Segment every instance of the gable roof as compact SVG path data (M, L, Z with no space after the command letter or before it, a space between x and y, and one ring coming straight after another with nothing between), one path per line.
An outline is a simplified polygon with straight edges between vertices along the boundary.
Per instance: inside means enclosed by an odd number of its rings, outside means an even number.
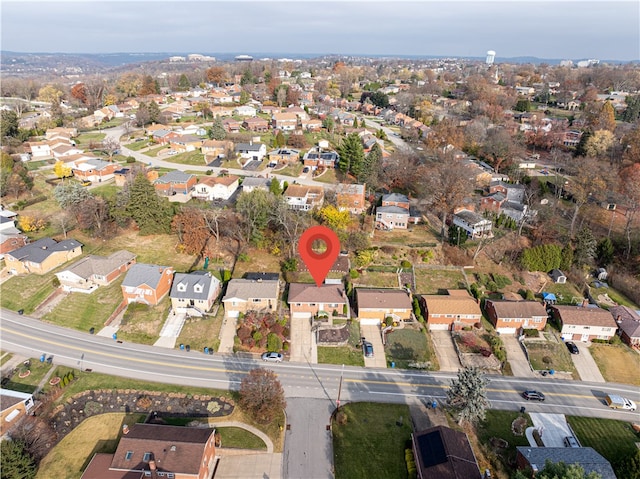
M409 211L408 209L397 206L380 206L376 208L376 213L380 213L399 214L409 216Z
M51 238L43 238L6 254L20 261L29 261L37 264L41 263L45 260L52 254L56 252L69 251L82 246L82 244L75 240L69 239L58 242Z
M416 460L416 465L421 471L420 477L431 477L441 479L480 479L481 475L474 454L467 437L464 432L454 430L444 426L439 426L413 433L412 438L417 455Z
M391 194L386 194L382 196L382 201L385 202L399 202L408 203L409 201L408 197L406 195L398 193L389 193Z
M232 278L227 285L226 293L222 301L228 301L234 299L248 300L251 299L272 299L277 298L279 289L279 281L267 280L233 279Z
M516 301L494 300L486 300L486 307L492 305L498 318L518 318L547 317L547 313L545 307L540 303L536 301Z
M239 180L239 177L234 175L229 175L227 176L220 176L216 177L210 176L199 177L199 185L205 185L213 187L219 184L228 187Z
M454 314L477 315L481 315L480 308L475 299L469 295L465 290L450 290L449 294L445 295L422 295L423 300L425 301L429 314Z
M640 321L640 312L639 312L627 306L619 305L608 308L612 315L616 320L619 319L623 321L628 320L636 321Z
M122 286L125 287L138 287L142 285L146 285L153 289L157 288L163 275L168 270L172 271L172 267L149 264L135 263L129 270L123 281Z
M610 312L600 308L594 308L578 306L561 306L555 305L550 307L557 312L563 324L593 326L611 327L617 330L617 325Z
M154 181L154 184L184 183L187 183L194 175L178 170L172 170Z
M235 147L235 151L252 151L256 152L260 151L264 144L260 143L238 143Z
M583 468L585 473L596 472L600 475L601 479L616 479L615 474L609 462L592 448L590 447L569 448L565 447L537 447L517 446L517 452L531 465L536 465L540 471L543 469L547 460L553 463L563 462L567 464L578 464Z
M203 271L195 271L191 273L175 273L170 295L171 298L179 298L199 300L207 300L217 291L220 281L209 272Z
M200 469L206 444L216 430L212 428L203 428L136 423L129 427L129 431L126 435L122 435L111 464L111 468L124 470L139 469L149 470L149 463L143 461L144 453L151 453L151 457L155 462L158 471L166 471L175 473L192 474L197 475ZM133 452L130 458L126 458L129 451Z
M291 283L289 287L288 303L315 303L319 302L326 303L331 303L346 304L345 292L342 285L330 284L322 284L319 288L315 284L301 283Z
M125 250L121 250L113 253L107 257L89 255L69 266L66 270L82 278L87 278L92 275L105 276L112 272L121 266L135 259L137 255Z
M412 307L410 296L406 291L395 289L378 289L356 288L356 294L358 309L366 308L369 309L411 309Z

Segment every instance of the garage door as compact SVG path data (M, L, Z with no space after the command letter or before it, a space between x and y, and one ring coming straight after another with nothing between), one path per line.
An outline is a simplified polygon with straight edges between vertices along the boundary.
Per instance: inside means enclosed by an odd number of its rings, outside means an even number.
M361 326L366 326L368 325L373 326L377 326L381 324L380 320L376 318L360 318L360 322Z
M228 311L227 313L226 311L226 316L230 318L238 318L239 316L239 311Z
M437 323L433 324L428 324L428 328L429 330L438 331L446 331L450 329L450 325L448 324L442 324Z
M515 335L517 330L517 328L498 328L497 331L499 334L504 335Z
M310 319L312 316L312 314L307 312L297 312L292 314L292 319Z

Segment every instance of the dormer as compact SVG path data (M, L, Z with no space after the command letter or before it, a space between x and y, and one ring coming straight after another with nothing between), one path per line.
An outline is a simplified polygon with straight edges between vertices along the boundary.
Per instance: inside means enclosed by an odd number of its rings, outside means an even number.
M202 293L204 288L205 287L201 284L199 283L194 285L194 292L198 293Z
M187 290L187 283L181 282L177 284L177 290L180 292L186 292Z

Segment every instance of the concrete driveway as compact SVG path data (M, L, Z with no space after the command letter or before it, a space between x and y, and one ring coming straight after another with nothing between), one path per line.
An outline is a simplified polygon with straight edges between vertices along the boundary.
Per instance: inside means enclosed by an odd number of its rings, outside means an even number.
M282 454L276 453L269 453L241 450L236 451L237 455L234 455L227 449L220 458L214 477L217 479L282 479Z
M454 347L450 331L430 331L433 341L437 358L440 366L440 371L451 372L457 372L462 367Z
M317 364L317 345L315 339L315 334L312 334L311 326L312 318L292 318L290 322L291 326L290 330L291 338L290 361L301 362L307 362L313 364Z
M565 447L564 442L564 438L568 436L573 436L573 434L569 428L565 416L562 414L529 413L535 428L542 431L541 438L545 447Z
M237 319L238 318L225 316L221 328L219 335L220 343L218 349L218 353L233 353L234 341L236 335Z
M601 382L606 382L602 375L589 350L589 343L584 343L577 340L575 343L581 353L577 354L571 354L572 359L582 381Z
M504 335L500 337L503 341L507 355L507 359L511 367L512 372L514 377L536 377L536 374L532 370L521 345L517 338L511 335Z
M361 336L373 345L374 357L370 358L366 357L364 359L365 367L378 368L386 368L387 364L385 352L381 336L380 326L376 325L360 325Z

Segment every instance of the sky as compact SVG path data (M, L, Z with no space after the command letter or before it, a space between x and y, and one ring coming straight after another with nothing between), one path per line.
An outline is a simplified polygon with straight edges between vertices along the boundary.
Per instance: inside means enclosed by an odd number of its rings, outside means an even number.
M158 0L135 1L113 0L52 1L2 0L0 4L1 49L7 51L32 52L97 53L133 52L228 53L394 55L484 57L488 49L496 51L496 59L526 56L549 59L595 59L629 61L640 60L640 1L550 0L527 1L523 0L484 1L388 0L333 1L315 0L278 1Z

